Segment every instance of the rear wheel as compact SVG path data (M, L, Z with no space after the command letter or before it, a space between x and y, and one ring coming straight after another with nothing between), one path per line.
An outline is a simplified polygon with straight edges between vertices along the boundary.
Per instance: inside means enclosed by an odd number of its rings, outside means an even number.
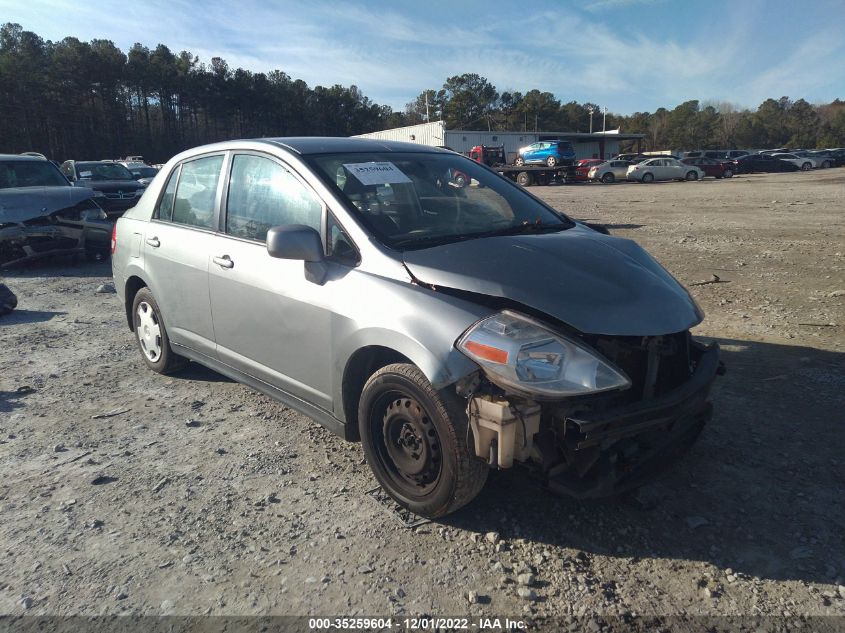
M812 167L811 163L807 162L806 162L801 165L801 170L806 171L810 170Z
M468 446L467 417L461 401L453 392L435 390L420 370L411 364L393 364L379 370L368 380L363 389L358 412L360 433L365 457L377 480L387 493L402 506L421 516L432 518L443 516L458 509L473 499L485 484L488 466L473 454Z
M532 175L528 172L521 172L517 174L516 180L517 184L525 187L530 186L533 182Z
M144 287L136 293L133 303L133 322L139 349L143 359L148 368L158 373L165 374L175 371L187 364L187 359L174 353L170 345L165 325L158 305L152 293L148 288Z
M698 173L695 171L690 170L692 171L687 172L685 176L685 180L690 181L694 181L698 180Z
M613 183L615 181L615 177L613 173L609 172L604 174L601 178L601 182L607 184Z
M546 160L546 164L550 167L554 167L558 164L557 158L553 156L549 156Z
M725 178L732 178L733 174L733 171L730 169L725 169L723 172L722 176Z
M826 160L822 162L821 167L823 169L831 168L832 164L830 161Z
M525 160L522 156L518 156L515 160L514 164L517 166L522 166L525 164Z
M643 183L650 183L654 181L654 177L653 174L649 173L645 173L644 175L643 173L642 179L641 179Z

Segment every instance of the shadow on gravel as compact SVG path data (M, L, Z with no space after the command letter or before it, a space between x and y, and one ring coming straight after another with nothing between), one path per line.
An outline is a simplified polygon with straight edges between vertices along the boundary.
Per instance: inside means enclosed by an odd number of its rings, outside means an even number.
M715 416L690 452L654 482L622 499L586 502L552 496L522 470L493 472L478 500L442 522L474 532L499 532L504 538L520 538L620 558L623 565L630 559L658 558L708 562L722 569L731 568L741 583L743 575L768 579L831 583L845 575L845 506L842 502L845 461L845 354L812 348L735 340L719 340L729 373L718 380L713 393Z
M191 362L182 369L170 375L170 378L182 379L213 383L218 382L235 382L227 377L209 368L194 362Z
M0 317L0 326L45 322L51 320L53 317L67 314L66 312L56 311L48 311L28 310L16 309L9 314Z
M107 277L112 277L111 260L107 259L97 262L82 261L75 263L71 257L58 257L41 259L30 262L25 265L9 268L2 271L3 275L8 281L7 285L14 291L14 279L37 278L70 277L76 278Z

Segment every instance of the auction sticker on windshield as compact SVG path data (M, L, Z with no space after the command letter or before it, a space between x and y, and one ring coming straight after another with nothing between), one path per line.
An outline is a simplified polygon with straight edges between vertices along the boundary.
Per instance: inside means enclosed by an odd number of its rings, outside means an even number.
M406 183L412 182L408 177L391 162L369 162L365 163L344 164L344 167L364 185L376 185Z

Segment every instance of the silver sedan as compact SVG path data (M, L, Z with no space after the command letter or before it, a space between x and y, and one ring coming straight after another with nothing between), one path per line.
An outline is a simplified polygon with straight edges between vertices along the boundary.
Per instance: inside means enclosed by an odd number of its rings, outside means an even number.
M624 160L610 160L593 167L588 171L588 179L599 181L606 184L612 183L618 180L626 180L628 169L632 163Z
M656 181L679 180L695 181L704 178L705 174L700 168L682 163L675 158L653 158L630 166L627 171L627 179L644 183Z
M615 495L641 483L651 464L661 463L690 445L712 413L707 394L719 368L718 345L697 343L689 332L704 316L687 291L634 241L614 237L570 219L491 170L453 152L411 144L356 139L296 138L233 141L191 149L168 161L138 204L117 221L112 239L114 282L143 364L156 373L171 373L193 360L279 400L348 439L361 442L365 457L381 487L404 507L423 517L439 517L460 508L480 492L490 468L509 468L518 462L532 463L552 490L582 498Z

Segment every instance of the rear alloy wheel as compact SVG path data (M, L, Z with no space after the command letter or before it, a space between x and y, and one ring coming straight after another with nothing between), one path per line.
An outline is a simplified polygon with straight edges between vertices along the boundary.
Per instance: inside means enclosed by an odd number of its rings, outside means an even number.
M698 173L695 171L690 170L692 171L687 172L686 177L685 175L685 180L690 181L694 181L698 180Z
M641 180L644 183L649 183L654 181L654 177L653 174L649 173L644 173Z
M725 178L732 178L733 174L733 171L730 169L725 169L723 172L722 176Z
M488 466L472 453L467 443L472 441L464 405L452 390L436 391L419 368L409 364L393 364L378 370L365 384L361 396L358 413L360 434L366 459L380 485L397 503L420 516L435 518L451 513L472 500L485 484Z
M803 171L807 171L811 169L812 167L811 163L807 162L806 162L801 165L801 170Z
M555 156L549 156L546 160L546 162L547 166L551 167L555 167L556 166L558 162Z
M613 173L609 172L604 174L601 178L601 182L607 184L613 183L615 181L615 177Z
M528 172L521 172L517 174L516 180L517 184L521 185L521 186L525 187L529 186L533 184L533 180L532 175Z
M525 164L525 160L522 156L518 156L515 160L514 164L517 166L522 166Z
M171 348L168 335L157 302L148 288L144 287L138 291L134 298L132 311L133 317L133 324L142 358L149 369L158 373L165 374L178 370L187 363L187 359L176 354Z

